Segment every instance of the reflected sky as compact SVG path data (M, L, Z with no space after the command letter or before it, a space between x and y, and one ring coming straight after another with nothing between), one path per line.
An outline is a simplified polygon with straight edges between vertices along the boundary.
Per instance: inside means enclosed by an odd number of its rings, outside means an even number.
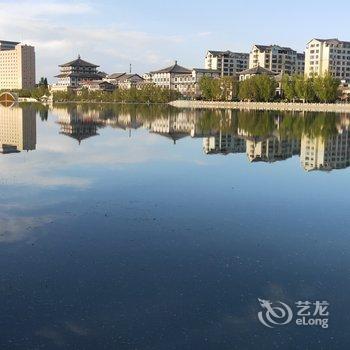
M0 307L1 349L114 349L343 349L349 346L348 332L349 248L348 186L349 176L349 116L337 114L182 110L162 106L62 105L49 107L30 105L0 107L0 198L0 226L1 300ZM330 300L330 329L302 328L292 325L270 330L258 323L259 298L293 303L299 300Z

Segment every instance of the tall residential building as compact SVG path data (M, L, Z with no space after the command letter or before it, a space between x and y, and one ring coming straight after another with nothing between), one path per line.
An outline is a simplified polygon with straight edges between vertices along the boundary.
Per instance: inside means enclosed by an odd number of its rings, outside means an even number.
M283 47L276 45L254 45L250 53L249 62L249 68L253 68L259 66L279 74L279 73L283 73L291 75L294 74L304 74L305 59L305 55L287 47Z
M35 51L33 46L23 45L16 42L0 41L0 90L32 89L35 85Z
M0 106L0 153L11 153L23 151L35 150L36 146L36 113L35 109L28 107L21 108L19 107L11 107L11 108Z
M249 63L249 53L240 53L228 51L215 51L209 50L206 55L205 60L205 68L212 70L218 70L221 74L221 76L233 76L238 75L238 73L244 70L248 69Z
M337 39L312 39L307 45L305 59L305 74L308 76L317 75L321 76L327 73L331 74L334 77L347 82L350 83L350 42L341 41Z

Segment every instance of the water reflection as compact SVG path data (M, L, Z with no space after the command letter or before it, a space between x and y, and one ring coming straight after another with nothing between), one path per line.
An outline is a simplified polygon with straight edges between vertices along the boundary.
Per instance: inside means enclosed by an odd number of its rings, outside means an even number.
M129 106L115 105L85 105L62 104L51 107L51 112L54 116L59 127L59 133L77 140L79 144L84 140L99 135L98 129L107 128L126 130L132 137L132 131L141 128L148 130L150 134L155 134L167 138L174 144L187 137L202 139L203 154L209 155L246 153L249 163L261 162L272 163L286 160L294 156L300 156L301 166L307 171L340 169L347 168L350 164L349 125L350 117L346 114L323 113L247 111L221 110L210 111L206 110L183 110L165 106L133 105ZM42 121L48 120L48 107L40 106L14 106L8 107L0 106L0 121L1 125L0 138L2 153L12 153L24 150L34 150L36 146L36 110Z
M0 104L0 152L4 154L35 150L36 146L36 109L28 107L21 108L10 106L7 107Z

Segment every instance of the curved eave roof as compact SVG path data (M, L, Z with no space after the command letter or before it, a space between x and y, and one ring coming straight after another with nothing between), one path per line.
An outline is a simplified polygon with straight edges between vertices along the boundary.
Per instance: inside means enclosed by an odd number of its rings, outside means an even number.
M184 74L190 74L191 72L192 71L188 69L177 64L175 64L171 66L160 70L151 72L152 74L167 73Z
M91 67L95 68L99 67L99 66L88 62L84 60L83 60L79 57L78 59L71 61L61 65L58 66L61 67L78 67L76 66L83 67Z

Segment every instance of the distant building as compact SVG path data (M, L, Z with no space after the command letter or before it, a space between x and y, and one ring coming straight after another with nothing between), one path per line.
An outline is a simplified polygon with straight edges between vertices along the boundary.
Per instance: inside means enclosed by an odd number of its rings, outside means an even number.
M271 77L275 77L279 74L260 66L256 66L258 67L251 68L244 71L240 72L239 76L239 80L242 81L258 75L266 75Z
M276 45L254 45L250 53L249 62L249 68L253 68L259 66L274 72L292 75L293 74L304 74L305 55L294 50L288 47L283 47Z
M35 73L35 51L33 46L23 45L16 42L0 41L0 90L9 89L9 90L18 89L30 89L35 87L36 80Z
M167 88L171 90L178 90L178 79L183 77L187 81L192 81L191 70L178 65L177 61L175 61L174 65L165 68L160 70L151 72L152 81L155 85L163 88Z
M99 91L112 92L114 91L116 87L112 84L106 81L96 80L89 80L81 83L80 85L82 88L86 88L90 91Z
M81 84L87 81L101 80L103 78L104 74L97 71L98 65L93 64L81 59L80 54L77 59L61 65L59 66L61 71L59 75L55 76L58 78L57 84L52 85L52 90L65 90L71 88L80 88Z
M208 69L194 68L191 70L178 65L176 60L174 65L161 70L152 72L150 73L152 81L155 85L160 87L178 91L185 96L192 97L197 97L200 95L199 84L201 78L205 76L213 78L220 78L220 71L216 70Z
M235 76L240 72L247 69L249 66L249 53L241 53L229 51L218 51L208 50L205 59L205 68L207 69L220 71L220 76Z
M142 87L144 83L144 79L139 75L130 73L131 74L125 74L119 77L116 81L118 88L123 89L138 88Z
M26 107L25 108L15 107L8 108L0 106L0 153L13 153L23 151L36 150L36 113L35 109Z
M328 73L332 76L348 83L350 83L350 42L342 41L335 39L312 39L307 45L305 59L305 72L306 76L322 76Z

